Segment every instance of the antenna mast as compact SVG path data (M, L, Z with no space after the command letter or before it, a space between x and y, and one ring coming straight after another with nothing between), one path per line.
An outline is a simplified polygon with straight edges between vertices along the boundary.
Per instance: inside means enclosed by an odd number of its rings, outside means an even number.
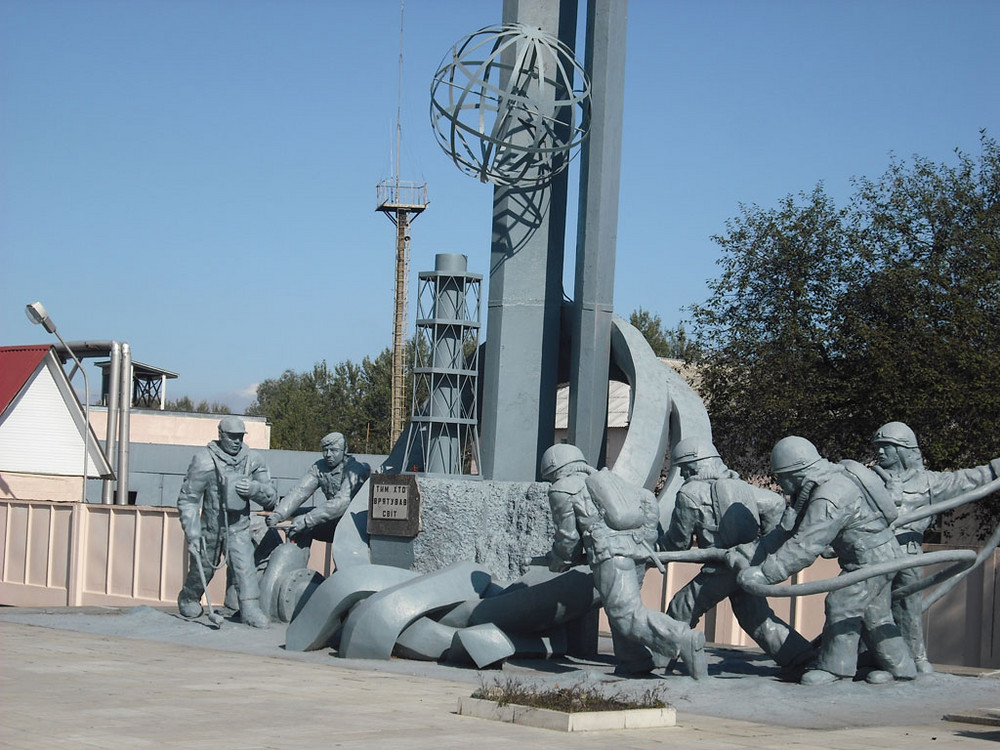
M403 36L404 0L400 1L400 47L398 73L395 172L391 179L379 182L377 186L377 211L384 213L396 227L395 284L393 330L391 406L390 425L390 450L403 432L405 417L405 361L410 232L409 227L415 217L427 207L427 182L400 181L401 123L401 102L403 63Z

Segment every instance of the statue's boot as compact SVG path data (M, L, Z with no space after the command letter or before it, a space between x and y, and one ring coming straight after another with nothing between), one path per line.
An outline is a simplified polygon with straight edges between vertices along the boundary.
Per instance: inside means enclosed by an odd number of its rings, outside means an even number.
M684 635L679 645L679 656L685 665L689 675L694 679L701 679L708 676L707 663L705 648L705 635L700 631L692 630Z
M889 672L884 670L876 670L869 671L865 678L866 682L870 684L886 684L894 681L893 675Z
M820 669L812 669L805 672L800 679L800 684L813 686L830 684L844 678L839 675Z
M178 596L178 608L181 615L186 618L198 618L203 612L203 608L200 602L200 597L196 597L185 589L182 589Z
M931 674L935 672L933 665L925 658L918 658L914 660L918 675L923 674Z
M240 605L240 617L243 623L251 627L264 629L269 627L271 621L260 607L259 599L254 599L241 599L239 603Z

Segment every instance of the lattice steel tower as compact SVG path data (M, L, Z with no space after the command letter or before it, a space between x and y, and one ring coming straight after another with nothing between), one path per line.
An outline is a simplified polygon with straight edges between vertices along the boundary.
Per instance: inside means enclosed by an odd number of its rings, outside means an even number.
M414 367L413 413L403 465L408 469L414 465L414 448L418 443L422 452L419 463L428 474L481 474L478 425L478 407L479 337L482 275L467 273L467 257L460 254L438 254L435 258L435 271L419 273Z
M406 416L405 395L405 366L406 328L408 304L407 295L409 271L409 260L410 224L428 205L426 182L400 181L401 115L401 103L403 56L403 3L401 3L400 46L395 155L395 168L393 178L377 183L377 211L384 213L396 227L395 279L392 366L390 445L394 445L403 430Z

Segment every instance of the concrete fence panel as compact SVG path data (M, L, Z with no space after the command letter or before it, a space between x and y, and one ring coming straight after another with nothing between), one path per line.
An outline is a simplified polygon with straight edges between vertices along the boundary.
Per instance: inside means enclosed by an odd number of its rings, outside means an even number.
M173 606L186 572L187 560L184 536L174 507L114 506L65 502L0 499L0 604L19 606ZM924 615L931 662L1000 669L1000 628L997 624L1000 607L1000 552L996 552ZM666 575L650 569L643 584L642 597L646 606L664 611L673 596L701 570L698 564L674 563L667 566ZM770 599L773 610L810 640L822 632L824 595ZM699 625L711 643L744 647L754 645L736 621L728 600L707 614ZM794 583L835 577L840 572L836 560L820 560L793 578ZM327 576L335 569L329 544L314 543L308 566ZM225 569L219 570L208 591L214 603L221 605L225 597ZM601 612L600 628L607 632L607 620ZM927 551L955 548L933 545Z

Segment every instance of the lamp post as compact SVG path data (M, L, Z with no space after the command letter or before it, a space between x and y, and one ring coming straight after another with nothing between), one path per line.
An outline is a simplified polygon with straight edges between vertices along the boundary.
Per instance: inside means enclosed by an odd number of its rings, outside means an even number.
M84 459L82 481L81 502L86 503L86 497L89 457L89 440L90 432L89 409L89 379L81 361L66 343L58 332L56 326L49 316L41 302L37 301L26 305L25 311L29 320L33 323L42 325L47 332L55 335L74 361L77 367L83 375L85 388L85 397L84 401L85 413L84 446Z

